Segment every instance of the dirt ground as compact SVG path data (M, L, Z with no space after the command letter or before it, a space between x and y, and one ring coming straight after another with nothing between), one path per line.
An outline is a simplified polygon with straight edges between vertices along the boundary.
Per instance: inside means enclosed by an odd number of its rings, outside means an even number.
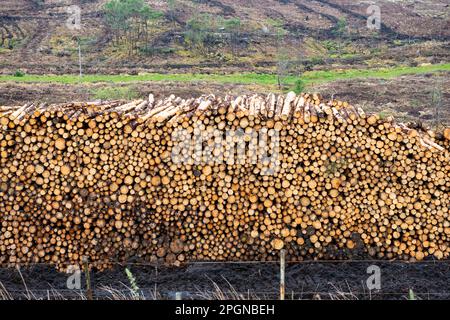
M427 261L412 263L396 261L369 261L323 262L314 261L286 265L286 299L409 299L411 289L417 299L450 299L450 261ZM105 299L130 298L130 283L125 274L125 266L131 271L142 294L146 299L174 299L176 292L181 292L183 299L277 299L279 290L279 263L194 263L183 267L177 268L138 265L118 266L113 270L104 272L92 272L91 276L94 298ZM84 273L81 280L82 290L68 290L66 284L69 275L58 273L48 266L33 266L19 270L1 268L0 273L0 293L7 291L12 299L26 299L27 295L33 299L64 298L78 299L86 294ZM380 267L381 289L368 290L367 280L373 273L368 272L368 267L373 265Z
M399 121L406 122L410 121L419 122L429 125L434 126L438 124L450 126L450 72L437 74L408 75L385 80L381 79L364 79L337 81L320 85L313 86L313 90L322 93L328 98L332 96L337 99L347 101L363 108L365 111L383 114L385 116L393 116Z
M234 95L245 94L250 94L254 92L268 92L267 88L254 86L231 84L217 84L202 82L192 82L188 83L176 82L140 82L129 84L106 84L104 83L71 85L63 84L33 83L0 83L0 105L19 105L31 101L41 101L51 103L58 103L70 101L88 101L95 100L95 92L97 89L106 88L128 87L137 92L139 96L145 97L152 92L157 98L173 94L184 98L189 97L197 97L203 94L209 94L211 93L221 95L230 94Z
M409 75L387 80L379 79L359 79L335 81L323 84L313 84L306 89L310 91L319 92L328 99L334 98L346 101L359 106L368 112L380 113L385 116L393 115L399 122L418 121L433 127L438 124L450 126L450 72L433 74ZM188 83L176 82L142 82L129 84L108 84L104 83L72 85L60 84L30 83L0 83L0 105L19 105L31 101L44 101L50 103L73 101L87 101L95 99L95 91L101 88L122 87L129 87L143 98L151 92L158 97L174 94L183 97L196 97L204 94L229 95L237 95L259 93L265 94L271 91L277 91L278 87L251 85L219 84L204 82L192 82Z

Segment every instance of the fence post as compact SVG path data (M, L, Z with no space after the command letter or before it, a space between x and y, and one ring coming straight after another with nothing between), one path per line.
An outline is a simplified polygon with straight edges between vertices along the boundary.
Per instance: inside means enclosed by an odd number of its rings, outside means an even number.
M78 46L79 62L79 76L81 79L83 75L82 70L82 64L81 47L80 40L78 37Z
M86 281L87 297L88 300L93 300L93 295L91 286L91 282L89 266L89 259L87 256L83 256L82 259Z
M285 249L282 249L280 252L280 300L284 300L285 298L285 253L286 253Z

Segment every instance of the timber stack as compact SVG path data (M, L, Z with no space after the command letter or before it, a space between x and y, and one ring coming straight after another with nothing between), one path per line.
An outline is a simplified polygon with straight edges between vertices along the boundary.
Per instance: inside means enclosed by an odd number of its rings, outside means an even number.
M71 264L79 265L84 255L100 270L111 267L114 262L125 262L131 259L175 265L196 261L276 260L280 249L285 248L289 260L320 259L344 259L365 256L381 259L419 260L432 258L445 259L450 255L449 189L450 185L450 128L438 133L414 128L374 114L366 114L362 109L340 101L326 101L317 94L291 94L284 95L218 97L211 95L188 99L171 96L156 101L152 95L145 99L125 103L120 101L57 104L31 103L17 107L0 107L0 263L13 266L34 263L50 263L62 269Z

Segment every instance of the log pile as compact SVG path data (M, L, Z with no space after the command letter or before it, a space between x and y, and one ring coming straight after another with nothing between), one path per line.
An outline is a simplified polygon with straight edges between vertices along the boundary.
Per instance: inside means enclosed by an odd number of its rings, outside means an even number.
M281 95L227 97L203 96L192 100L172 96L157 101L153 97L126 103L119 101L51 105L32 103L17 107L0 107L0 263L12 265L42 262L54 264L59 268L80 263L83 256L88 256L98 269L109 268L113 261L125 262L133 259L177 265L194 260L277 260L278 250L285 248L290 260L317 259L343 259L369 255L377 259L394 259L421 260L427 258L445 259L450 255L449 189L450 185L449 128L440 134L412 128L364 111L345 102L324 100L317 94Z

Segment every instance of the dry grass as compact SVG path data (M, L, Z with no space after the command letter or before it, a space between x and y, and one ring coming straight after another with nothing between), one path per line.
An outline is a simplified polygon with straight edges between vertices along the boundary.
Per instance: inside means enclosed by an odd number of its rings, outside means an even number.
M379 298L411 300L411 293L399 294L393 294L378 292L371 292L361 283L361 291L355 291L348 283L337 285L329 281L329 290L324 292L320 290L302 291L295 292L291 291L286 291L286 300L364 300L381 299ZM270 292L255 292L251 290L244 292L240 291L235 287L223 276L221 276L224 284L220 284L208 277L207 278L210 285L208 289L204 287L196 286L190 291L181 292L181 300L259 300L278 299L278 293L276 288ZM46 289L38 289L30 288L22 274L19 268L16 268L22 282L18 286L14 284L14 288L9 288L0 281L0 300L88 300L88 296L86 290L82 289L75 290L55 288L48 284ZM98 284L93 290L94 299L99 300L171 300L176 298L176 291L165 292L161 292L158 288L156 283L153 288L139 288L138 283L131 281L129 276L128 283L120 282L116 285L112 285ZM432 299L425 293L414 293L414 299Z
M254 292L250 291L244 292L238 292L235 287L224 278L227 284L227 287L220 287L216 282L211 280L212 289L208 290L197 288L192 292L185 292L181 299L185 300L256 300L277 299L277 292L269 293ZM85 290L64 290L52 288L44 290L30 290L22 277L23 289L19 290L8 290L1 281L0 284L0 300L88 300ZM151 290L139 290L138 292L130 286L122 282L120 288L107 285L100 285L94 291L94 299L105 300L161 300L168 299L167 295L163 295L158 291L156 286ZM314 294L306 293L307 297L302 297L303 294L293 293L285 295L287 300L301 300L306 299L325 300L358 300L357 294L350 292L350 288L346 291L340 288L334 286L334 291L326 293L320 292Z

